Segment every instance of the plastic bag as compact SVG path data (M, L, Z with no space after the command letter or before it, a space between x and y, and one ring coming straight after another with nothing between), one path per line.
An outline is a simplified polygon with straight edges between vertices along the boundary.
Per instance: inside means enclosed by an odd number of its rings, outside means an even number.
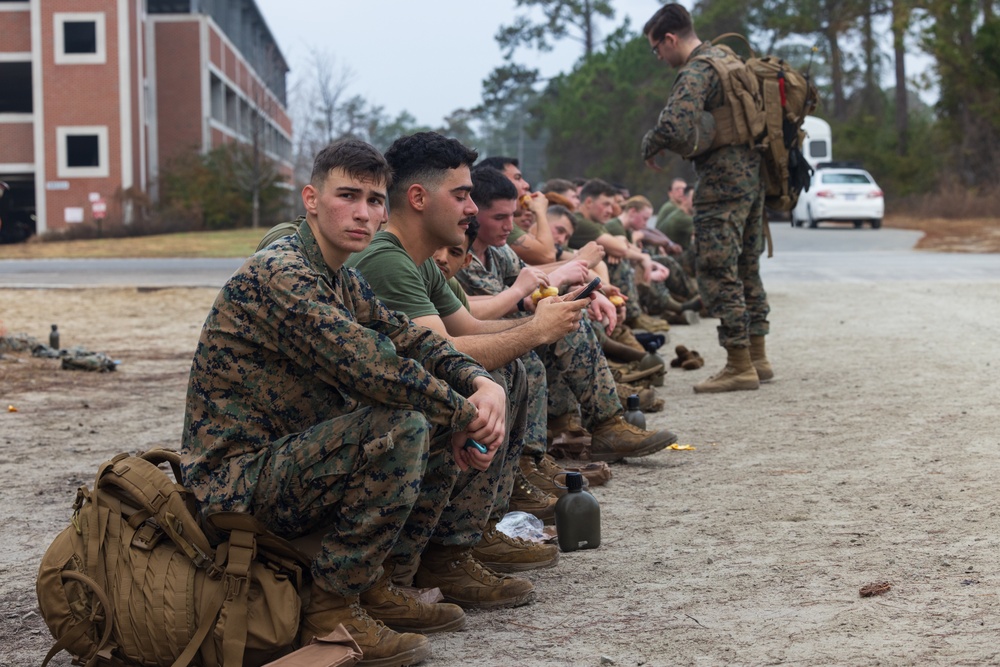
M511 537L520 538L537 542L544 542L548 537L544 532L544 521L529 513L517 511L507 513L497 525L498 530Z

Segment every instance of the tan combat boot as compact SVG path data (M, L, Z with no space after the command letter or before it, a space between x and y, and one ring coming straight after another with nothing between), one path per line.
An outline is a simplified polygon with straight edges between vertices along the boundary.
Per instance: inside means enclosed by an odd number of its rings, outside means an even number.
M585 478L589 487L594 487L601 486L610 481L613 475L610 466L604 462L591 462L575 460L565 460L560 463L560 467L568 472L578 472ZM547 454L546 458L551 458Z
M431 651L428 639L420 634L398 633L388 628L380 621L374 619L361 607L357 596L345 597L323 590L313 583L307 593L300 633L300 642L304 645L314 637L327 635L335 629L338 624L342 624L362 650L363 656L360 667L400 667L419 663L429 656Z
M756 369L759 381L764 382L772 379L774 375L772 367L766 356L765 347L765 336L750 336L750 357L753 365Z
M519 468L514 471L515 477L509 505L510 511L521 511L533 514L547 524L553 524L555 520L555 505L558 500L555 496L539 488L526 478Z
M507 573L552 567L558 562L559 550L556 545L539 543L509 536L497 529L496 522L490 522L480 541L473 549L472 556L492 571Z
M391 567L387 567L385 575L371 588L360 595L360 605L372 617L383 623L396 632L405 632L425 634L461 630L465 624L465 613L459 606L447 603L425 603L401 590L391 582Z
M669 445L677 442L677 436L667 430L649 431L628 424L620 414L596 426L592 434L592 443L589 451L590 459L596 461L617 461L622 459L646 456L662 450Z
M744 390L755 390L759 388L759 378L750 357L750 352L748 348L729 347L727 351L727 362L725 367L718 373L707 380L692 387L696 393L714 393Z
M562 475L566 472L554 464L554 460L550 463L536 459L534 455L524 453L519 460L519 469L524 478L541 491L553 496L559 497L565 493L565 489L558 487L555 479L557 475Z
M631 319L627 323L630 328L634 329L642 330L653 333L665 333L670 331L670 325L665 320L642 313Z
M616 382L617 394L621 403L625 405L630 395L638 395L640 403L639 406L644 413L660 412L664 406L664 401L656 396L655 390L648 387L638 386L624 383Z
M527 579L493 573L473 557L471 547L441 545L432 543L426 547L414 579L415 585L422 588L439 588L445 599L466 608L481 608L486 609L515 607L528 604L534 600L535 594L533 584Z

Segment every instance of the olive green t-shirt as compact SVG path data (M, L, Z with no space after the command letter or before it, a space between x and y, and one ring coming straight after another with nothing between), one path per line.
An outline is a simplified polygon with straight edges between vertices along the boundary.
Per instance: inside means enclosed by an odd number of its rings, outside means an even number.
M471 312L471 308L468 299L467 295L457 278L454 276L447 280L447 285L455 294L464 307Z
M344 265L358 269L371 286L375 293L390 309L400 311L412 319L430 315L438 315L443 318L456 312L462 307L462 303L448 287L443 274L430 257L418 267L405 250L396 236L386 231L379 231L374 237L370 245L363 251L350 256Z
M632 240L632 234L631 230L625 227L623 221L619 218L613 218L604 225L606 232L614 236L624 236L630 243Z
M574 213L575 225L575 230L568 242L568 246L573 249L579 249L588 243L608 232L604 225L585 218L582 214Z
M688 249L691 244L693 232L694 232L693 217L682 210L678 208L663 221L657 221L657 229L667 235L671 240L679 245L684 249Z
M512 230L507 239L507 244L513 245L515 240L524 236L528 233L520 227L515 223Z
M678 209L677 205L668 199L659 210L656 217L656 225L659 226L659 224L665 221L669 215Z

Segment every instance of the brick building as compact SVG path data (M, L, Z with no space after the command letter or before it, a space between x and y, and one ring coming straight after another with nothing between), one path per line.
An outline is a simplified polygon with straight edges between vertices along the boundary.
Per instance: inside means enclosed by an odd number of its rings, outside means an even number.
M291 178L291 123L287 113L285 81L288 67L254 0L0 0L0 178L10 189L0 201L0 218L8 241L25 230L43 232L94 219L94 199L104 202L107 217L129 220L134 213L123 192L142 192L156 200L158 174L166 161L184 151L207 151L230 141L256 143Z

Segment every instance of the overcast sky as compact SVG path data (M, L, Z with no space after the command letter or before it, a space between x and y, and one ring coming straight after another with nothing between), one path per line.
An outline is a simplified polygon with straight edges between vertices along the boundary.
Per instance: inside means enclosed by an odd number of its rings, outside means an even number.
M332 54L337 68L346 67L353 73L347 93L361 95L371 103L382 105L392 117L406 109L422 124L436 126L454 109L473 107L481 101L481 82L504 58L494 38L499 26L511 22L520 12L512 0L256 0L291 69L290 82L305 71L311 49ZM515 52L516 61L539 69L545 78L570 70L583 49L577 42L568 39L561 41L552 53L542 54L527 48ZM627 14L637 32L661 4L656 0L615 0L616 16L613 22L602 22L602 38L619 26Z

